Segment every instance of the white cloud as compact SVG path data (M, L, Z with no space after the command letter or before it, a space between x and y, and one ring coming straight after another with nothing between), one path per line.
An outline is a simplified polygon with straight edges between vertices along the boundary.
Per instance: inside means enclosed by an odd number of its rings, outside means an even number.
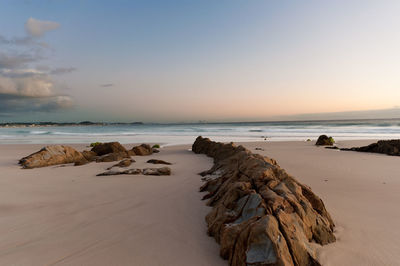
M38 20L33 18L29 18L25 24L25 28L28 34L32 36L33 37L40 37L44 35L47 31L51 31L56 29L59 28L60 24L56 22L50 21L46 21Z
M16 96L31 97L48 97L54 95L53 88L54 86L52 80L46 75L28 70L24 71L22 69L15 71L8 71L3 74L0 74L0 93L12 95Z
M28 35L20 38L15 37L10 39L0 36L0 44L9 48L0 52L0 115L27 112L51 112L68 108L73 107L73 99L69 96L61 93L56 83L52 78L52 75L68 73L76 70L72 67L62 67L54 68L47 66L37 66L45 57L45 47L40 43L38 38L47 32L59 28L59 23L48 21L42 21L31 18L26 21L25 27Z

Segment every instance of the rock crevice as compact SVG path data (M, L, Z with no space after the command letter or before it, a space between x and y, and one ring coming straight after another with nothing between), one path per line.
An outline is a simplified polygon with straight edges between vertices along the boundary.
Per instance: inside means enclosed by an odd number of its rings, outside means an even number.
M224 259L228 259L230 265L319 265L316 254L316 244L324 245L336 241L333 232L334 224L321 199L313 193L309 187L300 183L287 173L272 159L253 153L241 146L236 146L232 143L228 144L214 142L206 138L198 137L192 147L193 152L205 154L214 158L214 166L209 170L200 174L206 177L206 182L199 190L208 192L203 199L208 199L207 204L213 208L206 217L209 235L214 237L221 246L220 254Z

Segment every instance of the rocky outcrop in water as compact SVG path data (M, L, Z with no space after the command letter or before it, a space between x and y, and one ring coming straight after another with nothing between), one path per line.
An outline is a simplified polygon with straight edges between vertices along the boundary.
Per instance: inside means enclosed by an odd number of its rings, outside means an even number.
M320 146L330 146L334 145L335 141L334 141L333 137L329 137L326 135L321 135L317 140L315 145Z
M50 145L52 146L47 146L41 149L41 150L21 159L19 163L22 167L28 169L48 166L61 164L65 164L79 162L85 162L86 160L84 156L78 151L73 148L68 146L58 145Z
M395 156L400 156L400 139L395 139L397 140L381 140L376 143L373 143L367 146L360 147L346 148L342 148L341 150L349 151L367 152L376 153L380 153Z
M212 210L206 217L209 235L214 237L221 246L220 254L224 259L228 259L230 265L240 266L245 265L321 265L317 260L315 243L323 245L334 242L335 238L333 232L334 224L321 199L313 193L309 187L299 182L279 167L275 160L252 153L243 147L230 144L217 143L205 138L198 137L192 147L193 152L205 154L214 158L214 166L209 170L201 173L207 181L199 190L209 192L203 199L208 199L207 205L212 206Z

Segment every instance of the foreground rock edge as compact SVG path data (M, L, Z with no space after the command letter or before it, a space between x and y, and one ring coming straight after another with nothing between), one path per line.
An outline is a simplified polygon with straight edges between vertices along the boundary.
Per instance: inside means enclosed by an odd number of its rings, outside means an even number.
M232 143L228 144L214 142L206 138L198 137L192 147L192 152L204 154L214 158L214 166L209 170L201 173L206 182L199 190L209 192L203 197L208 200L207 204L213 208L206 217L209 235L214 237L221 246L220 255L232 265L320 265L317 259L316 250L317 244L324 245L336 241L333 231L334 224L321 199L313 193L309 187L300 183L279 167L275 160L253 153L241 146L236 146Z

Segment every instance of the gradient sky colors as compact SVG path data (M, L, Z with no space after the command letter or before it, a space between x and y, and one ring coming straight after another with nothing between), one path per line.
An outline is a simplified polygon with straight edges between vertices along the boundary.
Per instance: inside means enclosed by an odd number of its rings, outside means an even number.
M84 120L173 122L205 120L210 121L246 121L308 117L300 114L398 108L400 104L400 1L246 1L242 0L162 1L72 1L54 0L32 1L0 0L0 121L80 121ZM317 117L333 117L328 114Z

